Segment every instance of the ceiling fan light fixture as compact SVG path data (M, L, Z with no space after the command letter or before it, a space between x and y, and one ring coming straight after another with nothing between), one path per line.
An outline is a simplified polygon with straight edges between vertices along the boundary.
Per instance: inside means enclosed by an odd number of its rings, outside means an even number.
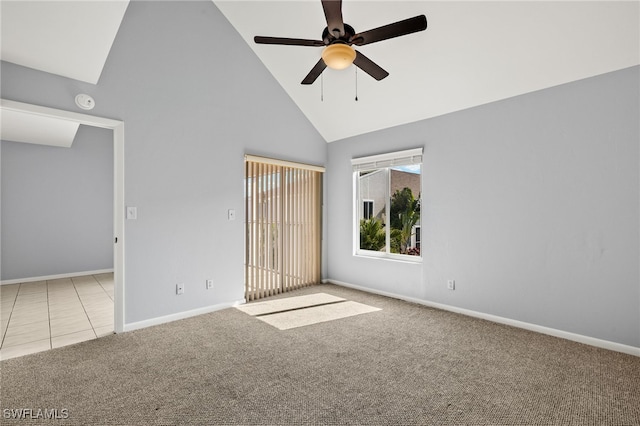
M339 43L335 43L324 48L321 55L327 67L338 70L344 69L350 66L356 58L356 52L350 45Z

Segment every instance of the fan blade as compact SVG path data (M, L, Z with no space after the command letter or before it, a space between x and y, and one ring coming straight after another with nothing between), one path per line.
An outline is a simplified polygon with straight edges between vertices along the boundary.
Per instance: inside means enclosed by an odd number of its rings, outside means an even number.
M356 57L353 63L359 68L371 76L378 81L383 79L390 74L360 52L356 51Z
M353 44L360 46L413 33L425 30L427 27L427 21L425 15L420 15L415 17L393 23L357 34L351 40Z
M321 57L320 59L305 78L303 79L304 80L300 83L304 85L309 85L313 83L322 73L326 67L325 61Z
M322 5L324 10L325 16L327 23L328 32L337 38L339 38L345 34L344 25L342 14L342 0L322 0ZM337 30L338 34L335 34Z
M272 37L258 36L254 36L254 42L258 44L266 44L287 45L306 46L321 47L325 46L324 42L319 40L313 40L290 38Z

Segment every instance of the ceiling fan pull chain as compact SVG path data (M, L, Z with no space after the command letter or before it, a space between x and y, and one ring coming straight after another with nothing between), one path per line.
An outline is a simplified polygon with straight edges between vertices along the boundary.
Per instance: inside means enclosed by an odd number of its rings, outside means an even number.
M355 101L358 101L358 74L357 67L355 67Z
M320 76L321 80L321 102L323 102L324 87L323 72Z

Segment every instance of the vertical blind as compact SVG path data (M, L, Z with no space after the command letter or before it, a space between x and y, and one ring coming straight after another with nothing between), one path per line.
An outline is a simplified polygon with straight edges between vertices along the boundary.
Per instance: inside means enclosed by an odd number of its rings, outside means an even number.
M321 278L321 241L322 175L323 167L302 165L247 155L245 159L245 230L246 234L245 275L245 297L247 301L254 300L318 283Z

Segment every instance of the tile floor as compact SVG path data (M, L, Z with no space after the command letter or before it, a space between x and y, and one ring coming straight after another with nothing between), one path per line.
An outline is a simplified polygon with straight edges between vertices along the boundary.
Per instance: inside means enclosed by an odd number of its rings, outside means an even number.
M114 303L114 282L112 273L0 286L0 316L1 323L0 332L0 360L2 360L72 344L113 333Z

